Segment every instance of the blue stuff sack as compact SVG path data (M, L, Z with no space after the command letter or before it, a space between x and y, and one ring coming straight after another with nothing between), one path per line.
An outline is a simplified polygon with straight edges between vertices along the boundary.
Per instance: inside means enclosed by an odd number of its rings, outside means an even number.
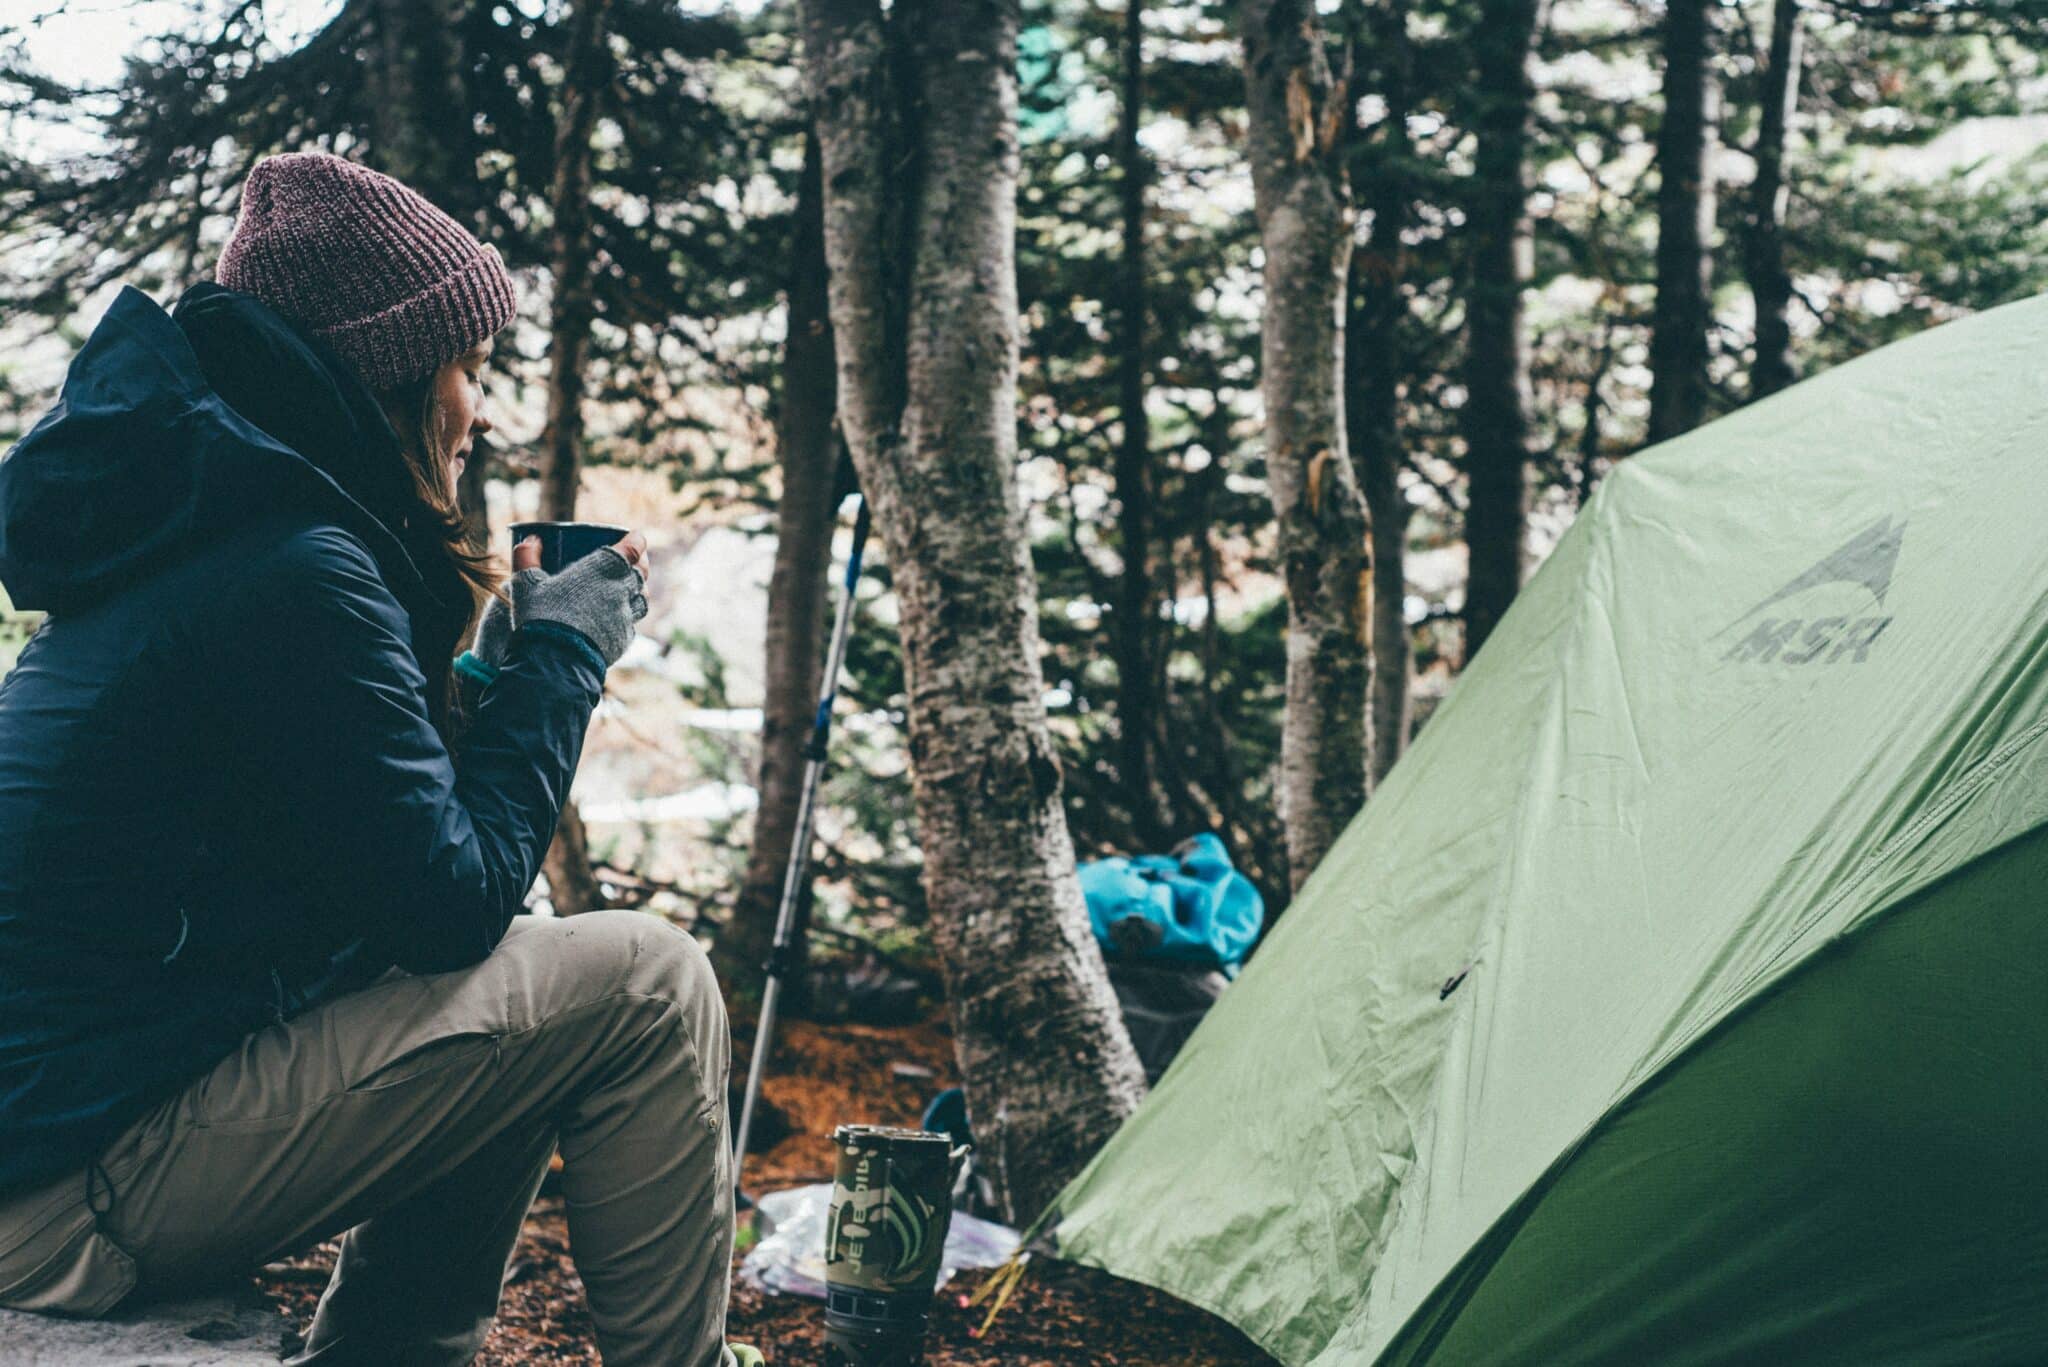
M1110 958L1178 961L1234 971L1249 952L1263 923L1263 899L1249 881L1235 870L1219 837L1204 833L1182 842L1170 855L1119 856L1082 864L1078 871L1095 935Z

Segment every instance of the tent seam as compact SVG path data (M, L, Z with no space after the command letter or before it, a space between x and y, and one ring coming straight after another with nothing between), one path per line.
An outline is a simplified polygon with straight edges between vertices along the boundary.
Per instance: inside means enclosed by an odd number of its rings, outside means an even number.
M1732 986L1726 1007L1656 1056L1639 1075L1647 1080L1717 1024L1730 1010L1747 1000L1757 986L1792 971L1830 944L1880 917L1919 890L1913 888L1872 909L1862 919L1821 943L1809 946L1803 955L1788 962L1788 957L1806 934L1864 888L1874 873L1886 865L1895 853L1943 823L2048 731L2048 716L2022 730L1962 776L1944 796L1863 859L1853 877L1808 916L1796 922L1780 950ZM1610 1097L1610 1108L1634 1089L1625 1086ZM2028 833L2020 830L2008 839L2016 839ZM1952 870L1946 870L1928 882L1936 881Z

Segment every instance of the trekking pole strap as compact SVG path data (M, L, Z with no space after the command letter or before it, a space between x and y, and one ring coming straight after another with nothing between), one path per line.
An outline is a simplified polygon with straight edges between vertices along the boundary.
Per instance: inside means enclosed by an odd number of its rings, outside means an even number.
M819 703L814 716L809 738L803 753L806 759L815 762L822 762L827 758L831 721L831 712L836 698L829 692Z
M844 578L843 585L846 592L851 596L856 586L871 525L870 505L864 496L860 496L858 505L851 552Z

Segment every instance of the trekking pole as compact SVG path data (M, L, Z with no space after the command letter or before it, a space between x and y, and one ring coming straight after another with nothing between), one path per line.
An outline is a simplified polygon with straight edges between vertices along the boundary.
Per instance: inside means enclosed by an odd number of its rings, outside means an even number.
M857 581L870 525L869 505L863 496L859 501L851 551L821 686L821 693L805 755L806 761L797 819L777 917L773 949L764 969L767 976L735 1142L735 1183L738 1187L746 1158L747 1144L772 1042L777 1003L784 978L795 966L793 955L796 914L808 866L815 813L815 799L826 756L834 703L851 623Z

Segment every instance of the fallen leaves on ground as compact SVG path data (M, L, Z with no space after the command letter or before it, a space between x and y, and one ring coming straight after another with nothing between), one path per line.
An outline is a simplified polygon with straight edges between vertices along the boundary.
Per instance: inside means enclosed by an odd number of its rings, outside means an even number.
M963 1304L988 1273L963 1273L938 1293L925 1361L931 1367L1270 1367L1272 1361L1229 1325L1162 1293L1089 1269L1038 1258L984 1339L976 1336L986 1309ZM931 1095L952 1081L954 1062L942 1017L911 1026L885 1027L788 1021L783 1026L764 1093L789 1118L794 1131L767 1153L750 1157L744 1179L749 1190L764 1191L829 1179L832 1160L831 1129L841 1123L915 1124ZM539 1363L601 1367L582 1283L574 1268L562 1198L547 1187L529 1212L509 1266L496 1322L475 1367L533 1367ZM734 1273L727 1336L760 1347L771 1367L823 1367L824 1307L818 1302L757 1292ZM339 1249L336 1240L267 1267L256 1280L297 1328L304 1331ZM752 1022L735 1020L735 1043L744 1046ZM744 1077L744 1047L736 1051L735 1072Z

